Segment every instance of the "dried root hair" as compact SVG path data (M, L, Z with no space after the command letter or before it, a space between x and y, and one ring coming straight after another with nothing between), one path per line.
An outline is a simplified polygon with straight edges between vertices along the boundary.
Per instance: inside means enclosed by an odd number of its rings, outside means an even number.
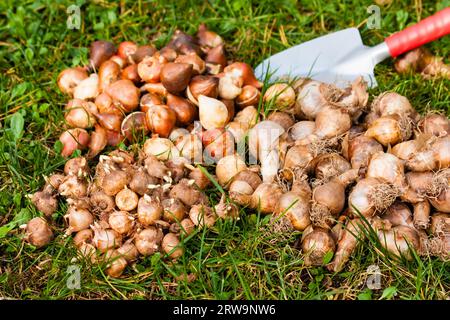
M381 183L372 187L372 192L368 196L369 201L373 206L377 212L382 212L394 203L397 197L401 195L401 190L397 186L390 184L385 183Z
M436 199L443 191L446 191L449 186L450 173L450 169L444 169L436 172L433 176L432 181L427 189L428 190L425 190L424 194L419 194L419 196L425 196L432 199Z
M315 226L320 227L325 229L329 229L332 224L333 224L334 220L333 216L328 208L325 206L316 202L317 201L312 201L311 203L310 216L311 223Z

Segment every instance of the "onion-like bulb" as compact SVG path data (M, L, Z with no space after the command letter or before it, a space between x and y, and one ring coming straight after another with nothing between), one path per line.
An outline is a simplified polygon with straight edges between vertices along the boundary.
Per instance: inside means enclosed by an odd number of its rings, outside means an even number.
M263 99L268 107L272 110L282 110L290 108L296 101L296 97L294 89L290 85L283 83L277 83L270 86L266 91L264 95Z
M318 112L316 116L315 121L316 128L314 133L320 138L327 139L335 137L340 135L348 131L351 127L352 122L349 114L344 109L329 106L325 106Z
M328 268L329 269L334 272L338 272L342 270L348 260L349 260L350 256L356 247L358 243L358 241L364 237L362 221L357 218L355 219L349 220L344 228L340 233L339 238L337 242L337 249L333 259Z
M351 211L355 215L362 215L365 217L370 217L377 211L382 211L391 205L395 200L399 194L399 190L380 179L367 177L361 180L353 188L348 197L348 205Z
M312 161L315 157L315 154L311 151L309 147L305 145L295 145L287 151L284 161L283 170L283 175L287 180L292 180L294 176L294 172L298 170L306 172L312 171L313 165Z
M223 128L228 123L229 119L229 114L228 109L222 101L202 95L198 96L199 108L199 114L200 122L205 129Z
M116 212L112 212L109 216L108 222L110 226L112 229L120 234L127 234L132 230L134 218L125 211L114 211Z
M99 78L97 74L91 74L88 78L84 79L80 82L78 84L75 88L73 92L73 94L74 98L79 99L85 100L94 99L98 96L99 92Z
M418 230L423 229L427 229L429 225L430 215L431 208L428 200L424 200L424 201L414 204L414 225Z
M318 156L315 160L316 165L314 170L315 174L315 178L321 180L326 181L333 177L337 176L351 169L350 163L343 157L336 153L329 153L322 155Z
M107 137L107 130L105 129L101 126L97 124L95 126L95 130L91 133L91 137L89 145L89 150L87 156L89 158L93 158L99 153L106 147L108 142Z
M115 230L111 229L105 229L101 227L97 222L92 227L94 234L93 243L98 250L103 253L111 249L117 248L121 245L122 241L121 237Z
M300 121L296 123L288 130L288 131L291 138L295 141L301 140L305 139L312 134L313 134L316 128L316 123L313 121Z
M308 234L302 239L301 248L305 255L305 264L309 266L320 266L324 264L324 256L330 253L334 253L336 245L330 232L327 230L319 228L314 228L313 231Z
M247 169L245 162L241 159L239 155L235 154L234 155L230 155L223 158L218 161L216 168L216 174L219 184L224 185L230 182L230 181L235 175L244 170Z
M305 194L301 194L297 192L290 191L290 192L285 193L280 197L278 206L277 215L284 216L288 219L295 230L303 231L311 224L309 212L310 210L310 205L311 195Z
M201 140L197 135L193 134L189 134L178 138L175 145L178 150L180 151L180 155L190 161L197 163L202 163L202 158L203 148Z
M282 190L278 184L272 183L263 182L258 186L252 195L250 204L253 209L256 209L263 214L267 214L276 212L280 199L283 193Z
M45 219L38 217L32 219L27 223L26 227L26 231L25 240L34 246L38 248L42 247L46 245L51 241L53 237L53 233Z
M117 206L120 210L126 211L130 211L134 210L137 206L139 198L137 194L133 191L127 188L124 188L124 189L118 192L115 197L115 202Z
M159 180L154 177L150 176L143 167L139 167L138 169L134 170L133 174L132 172L132 177L129 183L129 188L136 193L141 196L143 196L149 191L148 186L152 184L158 184Z
M414 229L410 227L402 225L400 225L388 230L378 230L378 238L382 246L390 253L396 256L402 256L408 259L412 259L410 248L420 252L421 246L420 240L418 232Z
M412 157L420 150L418 141L416 140L408 140L410 141L405 141L397 144L392 148L390 152L398 158L402 160L407 160Z
M56 211L58 206L58 202L57 198L50 193L48 192L42 191L38 191L32 195L31 200L35 207L46 216L50 216Z
M105 256L106 264L107 262L105 273L113 278L117 278L121 276L127 265L127 262L125 258L121 256L121 255L117 250L113 250L111 249L106 252Z
M254 127L259 121L259 114L257 109L253 106L248 106L243 109L236 114L233 121L237 122L250 128Z
M414 109L407 98L397 93L393 92L386 92L381 94L373 101L372 106L372 110L381 116L398 115L405 115L410 116L416 113Z
M77 99L71 99L67 104L65 108L65 119L68 125L72 127L85 129L93 127L95 125L96 121L94 114L97 113L97 108L95 104L91 102L87 102L83 100Z
M365 169L367 166L372 155L378 152L383 151L383 146L374 139L363 135L361 135L354 138L349 141L348 152L348 158L350 161L353 169Z
M297 96L295 108L296 115L301 118L302 117L311 120L315 119L317 115L322 108L328 104L328 102L324 95L324 89L326 85L320 82L316 81L309 81L300 87L297 93Z
M450 134L450 120L446 116L439 114L429 114L421 119L418 124L418 127L421 132L425 134L428 134L440 137L446 136Z
M59 139L59 141L63 144L63 148L60 154L65 157L69 157L76 149L82 150L85 149L89 143L90 137L87 131L83 129L76 128L74 129L70 129L62 133Z
M74 175L81 178L82 177L86 177L89 173L89 167L87 161L85 157L78 157L70 159L69 159L66 163L64 167L64 174L67 175Z
M70 207L66 216L67 217L69 226L66 232L66 234L70 234L73 232L78 232L85 229L88 229L93 222L94 222L94 218L93 216L88 210L79 208L71 207Z
M450 188L448 185L437 197L433 197L429 198L430 202L435 209L442 212L446 213L450 213Z
M156 221L161 219L163 212L163 208L161 204L158 200L154 199L147 195L145 195L139 199L137 210L137 216L140 223L145 226L154 225Z
M252 195L258 186L263 182L257 173L247 169L242 171L241 171L233 177L229 187L229 195L232 200L238 204L245 206L249 205L251 200Z
M200 228L207 227L207 228L212 227L215 223L217 219L217 215L216 214L212 208L206 205L202 204L198 204L193 206L192 206L189 212L189 217L192 222L197 226Z
M139 252L136 247L131 241L126 241L121 247L116 250L118 254L122 257L128 262L132 262L136 260L139 256Z
M405 176L404 175L404 167L402 161L395 156L391 154L382 152L377 153L373 154L368 165L366 177L377 178L381 179L393 185L400 187L404 185Z
M165 138L160 138L156 136L146 140L143 147L144 152L147 156L152 155L156 157L160 160L166 160L170 159L179 155L179 151L170 140Z
M387 228L382 228L387 231L391 226L395 227L401 225L410 227L414 228L413 220L411 211L408 206L404 203L397 201L388 207L382 216L381 215L382 220L386 221L391 225Z
M85 229L76 233L76 234L73 238L74 243L78 248L84 243L91 243L92 240L94 235L93 231L90 229Z
M129 178L128 174L124 171L116 169L116 170L109 171L101 180L101 184L100 186L104 192L106 194L110 196L114 196L122 190L127 184L129 180Z
M64 70L58 75L57 82L59 88L62 92L66 94L73 95L74 90L80 82L89 77L85 69L81 67L76 67L74 68L69 68Z
M406 140L410 137L412 132L410 120L406 116L394 114L381 117L377 119L370 125L365 134L366 136L371 137L375 139L379 142L385 146L390 145L394 145L401 142Z
M441 236L450 233L450 214L447 213L437 212L431 216L430 231L432 235L437 236Z
M184 250L179 241L178 236L173 233L168 233L163 238L161 246L164 252L172 259L176 259L182 256L184 252Z
M186 216L187 212L185 207L181 201L177 199L170 198L162 201L161 203L163 207L163 214L164 220L168 221L169 222L175 222L180 221Z
M135 245L137 249L141 255L148 256L153 254L158 251L164 235L160 228L152 227L150 226L136 234Z
M173 186L168 195L172 198L178 199L185 205L189 207L200 202L205 199L203 193L196 189L193 185L194 181L186 179L181 179L177 184Z
M84 197L87 193L87 184L84 180L80 179L76 176L71 175L66 177L64 180L60 185L58 189L58 193L63 196L68 198L79 199Z

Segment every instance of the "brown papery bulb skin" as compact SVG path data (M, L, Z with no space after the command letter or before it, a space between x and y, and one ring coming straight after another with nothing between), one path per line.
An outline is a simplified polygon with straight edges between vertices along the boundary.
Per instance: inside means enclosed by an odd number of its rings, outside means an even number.
M294 124L288 129L290 137L295 141L300 140L302 140L313 134L315 130L316 126L314 121L299 121Z
M128 61L130 56L134 55L136 52L138 48L138 47L134 42L128 41L123 41L125 42L121 42L118 47L117 54L122 58L127 60Z
M326 254L330 252L334 253L336 245L330 232L319 228L315 228L312 232L305 236L302 241L302 250L305 254L305 264L308 266L319 266L323 265L324 261L323 260Z
M146 57L138 64L137 71L140 78L144 81L148 83L156 83L160 82L161 71L163 67L167 62L166 57L156 54L150 57Z
M250 65L247 64L242 62L235 62L225 67L224 72L234 74L234 75L242 78L243 83L244 87L246 85L251 85L259 89L262 87L262 83L256 79L253 70Z
M414 109L407 98L397 93L393 92L386 92L381 94L373 101L372 106L372 110L381 116L398 115L407 115L409 116L415 113Z
M415 153L419 152L419 144L417 140L409 140L397 144L389 151L398 158L402 160L407 160L412 157L413 157Z
M116 51L116 49L113 43L103 40L99 40L91 43L89 53L89 58L91 66L95 69L96 69L103 64L103 63L114 55Z
M105 229L101 227L98 223L94 223L94 226L91 227L94 231L93 243L98 250L103 253L109 250L109 249L113 249L121 246L122 242L122 239L119 233L112 229Z
M316 179L327 180L331 178L339 175L351 169L351 166L349 162L337 153L331 153L329 154L325 154L318 157L320 158L316 161L316 165L314 170Z
M176 113L171 109L164 105L155 105L149 109L146 113L146 119L148 128L154 133L162 137L169 137L170 133L175 126L177 118L176 117Z
M131 55L131 57L133 61L136 65L142 61L145 57L150 57L154 55L157 51L157 50L154 46L150 45L141 45L143 46L139 46L135 53Z
M322 206L328 209L333 216L337 216L343 209L345 204L345 187L338 181L333 180L321 185L316 187L313 191L313 201L317 204Z
M120 67L118 64L110 60L108 60L101 65L98 73L99 77L99 89L101 92L106 91L107 88L113 83L119 79L120 73L121 72Z
M308 173L313 170L312 161L315 158L313 154L306 145L295 145L289 149L285 157L283 169L283 175L286 179L291 180L293 179L293 170L297 169L301 169Z
M88 229L93 222L94 222L94 218L92 214L87 210L73 207L70 207L66 216L67 216L68 220L69 228L68 228L66 233L69 234L73 232L77 232L86 229Z
M95 129L96 130L91 133L91 138L89 144L89 150L87 156L89 158L93 158L99 153L106 147L108 142L107 137L107 130L106 130L101 126L97 124L95 125Z
M96 105L91 102L87 102L83 100L79 99L71 99L67 104L65 108L65 120L69 126L77 128L81 128L85 129L90 128L95 125L96 121L92 113L96 113L97 111Z
M450 214L446 213L439 212L435 212L431 217L430 230L431 234L435 236L441 236L450 233Z
M435 160L436 158L437 167L440 169L449 168L450 166L450 137L448 134L447 136L440 138L432 144L432 149Z
M144 112L133 112L125 117L121 124L121 131L122 135L126 137L128 141L134 142L138 141L147 135L148 131L146 120L146 116Z
M125 258L121 256L122 255L116 251L118 250L108 250L105 255L105 259L107 263L107 268L105 271L108 276L115 278L117 278L121 276L127 265L127 262Z
M266 91L263 98L266 103L273 104L271 109L276 110L282 110L287 109L292 106L295 102L296 97L295 92L293 88L287 84L283 83L277 83L269 87Z
M108 222L110 227L114 230L120 234L127 234L132 230L133 224L133 219L131 215L129 215L129 213L125 211L114 211L116 212L112 212L109 216Z
M309 212L310 210L310 197L303 197L301 194L291 191L282 195L279 201L278 210L278 215L285 215L289 220L294 228L295 229L301 231L305 230L311 223Z
M418 127L421 132L425 134L429 134L440 137L445 136L450 134L450 120L446 116L439 114L430 114L419 120Z
M436 198L431 198L429 199L433 207L437 210L446 213L450 213L450 187L446 187Z
M142 112L147 112L149 108L155 105L161 105L163 104L163 100L159 95L152 93L147 93L141 97L140 104L140 108Z
M170 159L175 156L177 156L179 152L174 145L170 140L165 138L161 138L155 135L151 139L147 139L144 144L143 148L144 152L147 156L153 156L160 160L166 160ZM148 171L150 175L153 175L152 172Z
M346 226L342 231L338 240L337 245L337 249L333 260L328 267L329 270L335 272L340 272L343 268L345 264L356 247L358 243L358 239L362 239L364 234L362 231L362 223L360 219L353 219L348 222Z
M292 116L287 113L278 111L276 112L271 113L267 119L275 122L282 126L285 131L286 131L295 124L295 121Z
M139 256L139 252L136 247L132 242L125 242L121 247L116 250L118 254L122 257L129 263L135 261Z
M245 162L241 159L239 155L230 155L223 158L218 161L216 168L216 174L218 181L221 185L225 185L237 174L241 171L247 169Z
M193 65L185 63L167 63L162 67L161 74L161 82L167 90L171 93L176 94L181 92L185 90L191 78L193 70Z
M259 90L255 87L250 85L245 85L242 89L241 93L239 95L236 99L236 105L240 108L238 109L242 109L248 106L254 106L258 105L260 98L261 94Z
M161 179L165 176L168 175L169 170L165 164L157 159L155 156L151 155L147 155L146 159L144 161L144 167L147 171L150 176L155 177Z
M69 68L64 70L58 75L57 82L59 89L64 93L72 96L75 88L80 82L89 77L85 69L81 67L75 67L73 68Z
M115 206L115 203L114 198L106 194L102 191L98 191L90 193L89 201L93 212L99 213L104 212L109 212L113 210Z
M79 247L84 243L91 243L92 240L94 235L93 231L90 229L85 229L76 233L76 234L73 238L73 239L75 246Z
M63 196L68 198L79 199L84 197L87 193L87 184L84 179L80 179L76 176L66 176L66 177L59 187L58 189L58 193Z
M414 228L413 219L411 211L409 207L404 203L397 201L387 208L385 212L381 217L384 220L388 221L393 226L397 226L402 225Z
M227 60L225 50L225 48L223 44L221 44L209 50L205 58L206 63L217 65L221 66L220 67L219 71L222 71L223 69L227 64Z
M132 64L123 69L121 73L120 78L126 80L130 80L134 83L137 84L141 82L141 79L139 75L137 70L138 66L137 64Z
M340 135L348 131L351 127L352 122L349 114L340 108L335 108L327 106L323 108L317 113L315 121L316 127L315 133L318 137L323 138L332 138Z
M46 245L51 241L53 237L53 233L45 219L38 217L32 219L27 223L26 228L26 240L35 247L40 248Z
M166 102L168 107L174 111L176 115L176 122L177 126L185 126L193 122L198 116L198 109L188 100L168 93Z
M159 250L162 240L164 236L162 231L155 227L149 227L137 233L135 240L135 245L137 249L141 255L148 256L153 254Z
M133 82L129 80L118 80L107 87L106 92L113 100L120 104L121 108L127 113L133 111L137 108L139 103L140 93L139 89L135 86Z
M114 196L126 186L130 178L126 172L121 170L112 170L110 173L106 174L107 175L103 178L100 186L105 193L106 194L110 196Z
M137 206L138 202L138 195L133 191L127 188L125 188L117 193L115 197L115 201L117 206L120 210L126 211L130 211L134 210Z
M173 222L180 221L186 216L187 212L185 207L181 201L177 199L170 198L162 201L162 205L164 209L163 216L165 220L169 222Z
M193 66L192 75L196 75L201 74L205 72L206 66L205 61L196 54L194 53L195 54L184 55L180 55L176 58L174 62L177 63L183 63L190 64Z
M363 135L361 135L349 141L348 154L349 159L351 163L353 169L366 168L372 155L378 152L383 151L383 146L374 139Z
M395 156L391 154L382 152L379 152L372 155L367 170L366 177L378 178L383 180L387 182L400 187L404 185L405 180L404 173L404 167L402 161Z
M179 199L183 204L189 207L193 205L198 203L204 199L203 194L193 186L193 181L191 182L187 179L183 179L172 187L169 194L171 198Z
M39 191L35 193L34 193L31 199L32 202L40 212L44 213L45 216L50 216L56 211L58 206L58 202L56 198L51 194L44 191Z
M98 113L103 114L115 114L119 116L123 116L123 112L119 107L114 104L112 99L105 91L97 96L95 100L95 104L98 110Z
M190 218L186 218L181 221L181 223L173 223L170 227L170 232L177 234L178 234L183 237L187 236L191 234L195 231L195 225Z
M132 177L129 183L129 188L136 193L141 196L144 196L149 190L148 185L154 185L158 184L158 180L154 177L150 176L143 168L139 168L133 172Z
M199 168L194 168L189 174L189 179L190 179L194 180L195 185L201 190L204 190L213 183L211 181Z
M281 189L277 184L273 183L268 183L262 182L256 189L252 196L251 201L251 207L259 211L264 214L275 213L278 206L279 201L283 193Z
M408 259L412 259L414 257L411 253L410 248L420 252L421 247L420 240L418 232L414 229L410 227L400 225L393 228L387 231L382 230L378 231L378 237L381 244L388 252L396 256L402 256Z
M147 195L139 199L137 210L137 216L139 221L142 225L147 226L154 225L156 221L161 219L164 210L159 200L153 199Z
M47 178L44 177L46 184L44 188L44 191L46 191L50 193L57 191L61 183L64 181L65 176L66 175L54 173L56 174L53 174Z
M65 163L64 170L64 174L67 175L74 175L78 177L86 177L89 173L89 167L87 161L85 157L77 157L75 158L70 159Z
M373 122L367 130L365 134L366 136L371 137L377 140L377 141L385 146L389 145L394 145L405 140L410 137L405 135L405 130L401 126L398 115L390 115L388 116L384 116L377 119Z
M182 256L184 252L177 235L173 233L169 233L164 236L161 246L166 255L167 253L171 259L176 259Z
M211 227L215 224L217 217L215 213L212 208L206 205L202 204L198 204L193 206L192 206L189 212L189 217L192 222L197 226L200 228L207 227Z
M62 133L59 139L59 141L63 144L63 148L60 154L64 157L69 157L77 149L81 150L85 149L88 145L90 140L90 137L87 131L83 129L76 128L74 129L70 129Z

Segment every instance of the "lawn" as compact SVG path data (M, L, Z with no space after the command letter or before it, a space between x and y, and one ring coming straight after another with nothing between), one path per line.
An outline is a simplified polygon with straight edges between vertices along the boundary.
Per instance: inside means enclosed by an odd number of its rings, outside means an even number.
M450 264L436 259L405 261L393 261L366 245L360 245L342 273L334 274L323 268L304 267L302 254L292 246L301 233L286 234L267 232L268 218L253 212L242 212L240 221L220 221L211 230L198 232L186 242L186 255L175 265L155 255L142 260L118 279L108 278L99 266L80 261L74 262L76 250L62 233L45 249L35 249L23 243L18 226L39 214L26 196L43 186L43 176L62 169L64 162L55 143L64 127L62 108L67 99L56 87L56 77L63 68L87 63L89 43L97 39L106 39L118 43L127 39L142 44L151 42L159 47L166 43L176 28L193 34L200 23L205 23L225 38L229 55L255 66L265 57L294 45L327 33L349 27L358 27L366 45L375 45L391 34L450 5L448 0L396 1L391 5L380 8L381 25L379 29L368 29L366 23L371 14L367 9L374 1L352 0L329 1L325 0L263 0L189 1L185 0L147 1L51 1L3 0L0 4L0 271L0 298L41 299L326 299L448 299L450 290ZM386 90L392 90L408 97L415 108L421 112L440 110L450 116L450 80L424 80L418 75L400 76L394 72L392 61L385 61L375 71L380 86L370 91L372 97ZM67 29L68 7L73 4L79 5L81 17L80 29ZM436 55L450 57L450 36L426 46ZM381 271L381 286L377 289L367 287L372 264ZM80 266L81 284L79 289L70 287L70 265ZM57 218L61 227L65 206L61 202ZM195 279L189 283L182 275L195 274Z

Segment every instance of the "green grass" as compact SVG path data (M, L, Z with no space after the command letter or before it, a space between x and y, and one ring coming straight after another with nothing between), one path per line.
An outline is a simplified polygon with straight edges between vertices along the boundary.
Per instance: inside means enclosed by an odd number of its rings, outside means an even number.
M123 40L132 40L141 44L152 42L158 46L163 45L177 27L193 34L199 23L205 23L225 38L230 56L256 65L262 58L296 44L335 30L358 26L367 45L374 45L393 32L450 5L449 0L431 1L396 1L390 6L381 8L382 25L380 30L366 29L367 8L373 1L351 0L332 1L322 0L295 1L247 0L208 1L122 1L118 4L104 1L75 1L81 5L82 22L80 31L66 29L67 8L73 1L21 1L3 0L0 5L0 284L0 298L82 299L86 298L115 299L174 299L179 298L200 299L448 299L450 290L450 265L436 259L397 262L385 257L370 245L360 245L341 274L330 273L323 268L309 268L304 266L301 253L292 246L300 234L283 235L267 232L268 217L245 211L238 222L221 221L208 231L200 231L186 241L186 255L175 265L157 255L142 260L121 279L109 279L98 266L81 261L81 289L71 290L66 287L67 269L76 253L69 240L60 235L46 249L36 250L21 241L18 226L31 217L39 215L26 196L43 186L43 175L62 169L64 161L58 154L55 142L63 129L62 107L67 100L56 87L55 80L61 69L87 62L87 47L94 39L108 39L117 43ZM424 80L418 75L401 76L396 74L389 60L376 68L379 87L371 91L372 97L386 90L396 91L408 97L413 105L421 112L438 109L450 115L449 80ZM372 290L366 288L367 268L373 264L379 265L382 275L382 289ZM450 36L427 46L437 55L449 57ZM197 276L191 284L174 278L190 272ZM58 225L62 228L63 205L57 213Z

